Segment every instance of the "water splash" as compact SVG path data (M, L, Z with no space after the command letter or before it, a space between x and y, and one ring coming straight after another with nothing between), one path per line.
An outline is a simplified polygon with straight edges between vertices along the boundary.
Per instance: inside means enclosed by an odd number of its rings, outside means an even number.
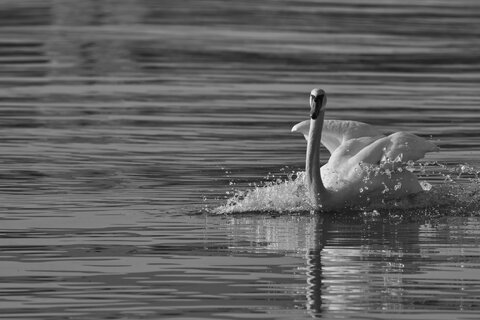
M280 213L289 212L304 212L312 209L307 199L307 194L303 180L304 172L295 172L287 175L286 180L278 179L263 183L259 185L255 185L254 188L246 191L238 190L234 191L232 197L228 199L226 204L214 210L215 213L270 212L276 212Z
M376 197L369 198L366 205L356 208L348 208L348 212L354 211L374 218L377 214L384 213L406 215L411 214L426 213L430 215L480 215L480 171L478 167L466 164L443 164L436 162L417 163L409 162L407 163L391 163L386 166L364 166L368 173L365 179L369 179L378 175L390 175L397 171L407 170L414 173L418 176L424 192L401 199L388 199L387 195L390 190L386 185L384 190ZM278 179L266 182L246 190L235 190L225 204L210 211L217 214L252 213L274 213L278 214L291 213L310 213L314 208L310 205L304 183L304 172L292 172L284 179ZM403 188L400 183L393 186L393 189ZM368 192L368 185L361 192Z

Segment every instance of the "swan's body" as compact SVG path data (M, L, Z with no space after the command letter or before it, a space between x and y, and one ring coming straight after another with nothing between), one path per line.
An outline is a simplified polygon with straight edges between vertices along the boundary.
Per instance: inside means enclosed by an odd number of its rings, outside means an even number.
M325 92L320 89L313 89L311 95L312 119L298 123L292 128L293 132L303 133L307 141L307 152L305 177L310 199L314 207L327 209L343 207L361 203L373 195L379 195L393 197L401 197L422 191L421 187L416 176L408 170L392 170L394 165L400 162L414 161L424 157L426 152L438 151L438 147L433 143L415 135L404 132L399 132L386 136L371 126L361 122L337 120L324 120L326 97ZM320 142L332 153L329 160L324 166L320 167ZM381 174L367 170L365 165L377 166L379 170L385 170Z

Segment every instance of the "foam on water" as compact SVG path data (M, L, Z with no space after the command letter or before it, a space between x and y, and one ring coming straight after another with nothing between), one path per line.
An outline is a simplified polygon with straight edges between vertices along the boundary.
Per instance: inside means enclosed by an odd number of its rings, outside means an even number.
M408 170L418 175L424 192L401 199L387 198L388 189L368 199L367 204L352 208L344 208L347 212L361 213L368 216L374 216L381 213L410 214L424 213L430 215L480 215L480 168L466 164L459 164L449 165L436 162L415 163L410 162L402 165L394 164L380 168L376 166L364 166L368 173L365 179L370 179L377 175L391 175L393 171ZM247 190L235 190L225 204L210 211L217 214L255 213L274 213L279 214L312 212L313 208L308 199L304 179L304 172L292 172L284 179L278 179L274 181L268 181ZM393 188L402 188L401 183Z

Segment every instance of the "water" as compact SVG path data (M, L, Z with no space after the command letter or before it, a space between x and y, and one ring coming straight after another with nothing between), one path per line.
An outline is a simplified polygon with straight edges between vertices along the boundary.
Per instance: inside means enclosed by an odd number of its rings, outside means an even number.
M141 1L5 0L0 5L0 172L1 218L0 233L0 319L307 319L319 317L331 319L477 319L480 308L480 234L478 173L480 165L479 123L480 83L479 34L480 4L476 1L327 1ZM255 203L257 211L239 214L215 214L236 192L272 191L277 198L290 198L287 175L303 170L305 146L302 136L289 133L292 125L307 118L308 91L320 86L330 94L327 118L365 121L386 132L406 130L435 141L442 149L414 167L423 180L434 186L424 207L412 208L403 202L341 214L317 216L274 200L272 209ZM265 190L256 186L281 179Z

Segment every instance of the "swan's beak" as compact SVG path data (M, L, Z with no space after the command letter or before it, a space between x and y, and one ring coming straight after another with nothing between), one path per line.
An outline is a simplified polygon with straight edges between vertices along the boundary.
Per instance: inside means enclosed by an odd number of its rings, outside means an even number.
M310 113L311 119L315 120L318 116L320 113L322 106L323 98L321 97L317 97L311 100L311 109Z

